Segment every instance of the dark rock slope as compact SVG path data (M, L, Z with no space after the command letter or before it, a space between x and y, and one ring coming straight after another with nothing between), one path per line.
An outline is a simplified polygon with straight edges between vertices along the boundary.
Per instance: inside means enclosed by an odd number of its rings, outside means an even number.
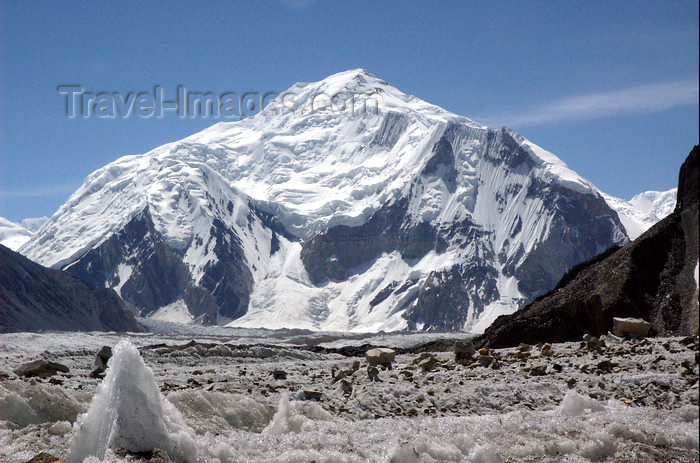
M76 278L61 271L44 267L5 247L0 244L0 333L8 332L45 330L78 331L92 330L109 331L144 331L130 312L125 310L123 302L113 289L93 290Z
M499 317L476 342L481 346L504 347L521 343L577 341L585 333L600 335L612 330L612 317L640 317L652 322L654 335L689 335L698 333L698 288L694 273L698 263L698 146L695 146L680 169L679 179L678 202L674 212L624 248L613 248L598 256L571 269L554 289L512 315Z

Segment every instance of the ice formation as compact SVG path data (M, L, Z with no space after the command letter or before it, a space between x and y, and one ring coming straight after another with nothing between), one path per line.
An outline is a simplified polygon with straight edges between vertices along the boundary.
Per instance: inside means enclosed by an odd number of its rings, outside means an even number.
M114 354L110 361L105 379L98 388L87 412L79 416L75 426L67 461L69 463L79 463L92 455L102 460L109 449L124 449L134 452L142 452L157 449L165 450L172 459L178 462L197 462L197 451L194 439L194 432L184 421L179 411L163 397L158 387L152 370L145 365L136 347L129 340L121 340L114 349Z

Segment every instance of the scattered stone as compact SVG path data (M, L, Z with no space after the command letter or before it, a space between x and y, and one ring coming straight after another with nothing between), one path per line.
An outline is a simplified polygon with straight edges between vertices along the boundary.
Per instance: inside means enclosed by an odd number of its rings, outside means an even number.
M471 341L456 341L454 348L455 358L455 362L462 364L469 363L476 352L476 349Z
M272 371L272 375L275 380L285 380L287 377L287 372L283 370L279 369L277 369Z
M597 368L601 370L611 370L615 367L617 367L617 364L607 359L604 359L597 364Z
M651 328L651 324L643 319L629 317L627 318L613 317L613 332L616 336L639 337L643 337L647 336Z
M481 355L488 355L489 353L489 349L485 347L479 348L477 352Z
M514 358L516 358L518 360L524 361L528 359L531 355L531 353L527 351L518 351L513 354Z
M370 380L371 381L378 381L379 379L378 374L379 376L379 369L374 366L368 366L367 369L367 373Z
M50 454L45 452L41 452L26 463L64 463L64 461Z
M39 360L22 365L14 372L18 376L29 378L36 377L47 378L57 374L58 372L67 373L70 371L67 366L54 362Z
M546 363L536 362L529 366L529 372L530 376L542 376L546 375L547 365Z
M601 350L604 345L600 340L600 339L596 337L589 334L584 334L583 339L584 345L583 343L582 348L586 348L591 351L595 350L596 351Z
M481 366L486 367L490 366L494 361L494 357L485 354L481 354L477 359L477 361Z
M135 457L136 461L146 461L152 463L173 463L166 451L161 449L157 449L139 452L126 450L127 449L118 449L114 452L117 456L131 460Z
M353 387L352 382L347 379L342 379L340 382L341 390L342 390L344 394L348 395L352 393Z
M424 352L419 355L419 356L412 360L411 365L417 365L423 360L432 357L434 357L434 354L428 352Z
M106 371L108 361L112 355L112 348L109 346L102 346L95 356L93 364L94 368L92 372L90 373L90 377L95 378L99 377Z
M551 357L553 354L552 348L552 344L550 343L545 343L542 348L541 351L540 355L544 357Z
M375 348L367 351L365 355L367 360L370 365L383 365L391 368L391 364L394 360L396 355L396 351L392 349L386 348Z
M573 388L577 382L578 381L574 378L569 378L571 379L567 380L567 385L569 389Z
M332 369L331 373L332 377L332 383L335 383L343 379L351 376L355 373L355 369L350 369L340 370Z
M418 367L425 371L433 371L440 363L438 359L432 354L428 354L427 356L421 355L422 359L417 363Z
M318 401L322 399L323 393L319 391L304 389L306 390L302 390L304 398L311 400L315 400Z
M360 367L360 361L357 360L353 362L352 366L352 370L354 371L358 371Z
M552 366L555 371L558 372L562 372L563 370L563 366L561 364L555 363Z

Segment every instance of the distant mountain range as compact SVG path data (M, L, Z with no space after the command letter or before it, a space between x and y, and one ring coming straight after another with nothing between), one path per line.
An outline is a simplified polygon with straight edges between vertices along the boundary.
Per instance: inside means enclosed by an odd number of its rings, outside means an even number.
M554 156L508 128L489 128L403 93L362 69L335 74L320 82L297 84L288 90L284 106L235 123L221 123L178 142L164 145L140 156L126 156L94 172L47 223L20 248L20 252L38 263L68 272L95 288L113 288L135 314L174 321L253 327L364 331L410 329L483 330L501 314L511 313L554 286L569 268L615 245L624 245L673 209L674 192L648 192L627 202L603 194ZM333 105L324 109L318 107L323 100Z
M49 220L47 217L22 219L18 222L12 222L0 216L0 245L3 245L13 250L17 250L47 221Z
M655 224L672 213L676 205L676 198L677 188L672 189L664 192L652 191L648 191L634 196L631 200L627 201L604 194L603 196L611 207L616 210L621 221L630 239L635 239Z

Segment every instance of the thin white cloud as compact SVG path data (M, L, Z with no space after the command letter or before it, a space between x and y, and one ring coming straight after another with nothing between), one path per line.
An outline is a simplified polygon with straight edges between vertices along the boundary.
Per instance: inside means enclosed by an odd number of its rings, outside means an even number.
M698 105L699 94L698 90L699 82L695 79L642 85L609 92L588 94L568 97L527 110L482 118L485 122L518 127L545 125L561 121L586 120L602 118L626 114L659 112L681 106Z
M78 181L78 185L74 184L56 185L43 187L12 190L0 190L0 198L18 198L39 197L56 196L71 193L76 190L79 185Z

